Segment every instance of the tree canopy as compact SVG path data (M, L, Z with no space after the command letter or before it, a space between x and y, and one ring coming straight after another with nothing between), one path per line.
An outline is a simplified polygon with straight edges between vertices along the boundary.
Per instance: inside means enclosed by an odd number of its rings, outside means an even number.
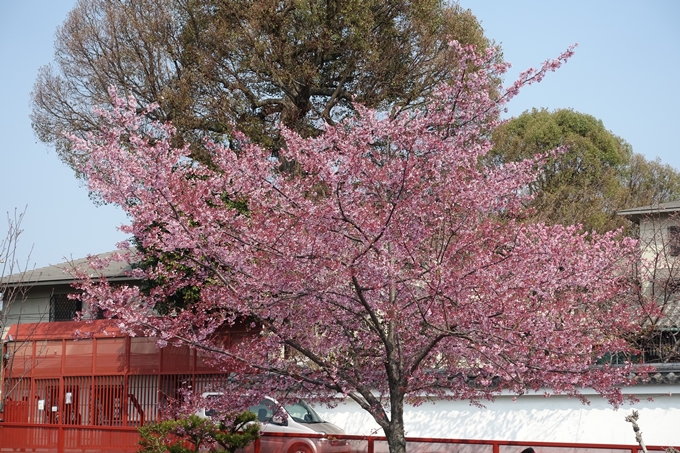
M101 130L86 139L71 135L74 148L91 156L82 166L91 190L126 210L132 223L123 229L137 238L146 254L156 258L176 250L181 272L163 262L135 271L140 278L162 278L165 283L146 293L138 287L116 286L82 273L83 299L117 317L120 326L158 336L159 346L180 341L210 352L226 371L252 375L269 392L328 401L339 394L355 400L385 430L391 453L405 453L404 404L432 397L478 401L508 390L519 394L544 388L578 396L581 388L592 387L616 403L621 401L620 384L628 382L631 366L592 366L609 352L631 352L623 338L638 329L637 314L622 296L627 284L625 268L636 247L633 240L616 238L613 233L585 235L579 227L524 223L525 187L538 177L543 161L532 158L499 166L478 165L491 149L488 132L494 129L502 105L523 85L540 79L568 58L571 50L536 71L528 71L506 91L495 84L507 66L496 62L494 53L454 45L457 57L450 80L433 91L421 108L396 117L355 104L357 114L310 136L283 127L281 158L297 162L303 171L284 174L269 150L235 131L229 143L208 143L211 166L192 160L190 146L175 147L178 130L168 123L149 124L135 99L112 95L111 108L99 110ZM252 328L262 334L227 348L216 337L219 329L243 317L252 320ZM199 297L163 317L154 308L183 287L200 286ZM242 396L243 375L226 383L225 398ZM247 200L246 213L235 201Z
M485 160L495 165L522 160L538 154L544 154L558 147L564 147L564 151L548 159L539 178L529 185L529 191L535 197L531 204L535 211L528 218L534 221L545 221L552 224L583 224L586 230L609 231L627 224L625 219L617 215L618 211L634 206L648 205L680 198L680 174L671 167L656 161L647 161L643 156L633 153L631 146L621 138L606 129L602 122L592 116L567 109L559 109L551 112L545 109L534 109L508 121L493 132L494 149Z
M108 87L115 86L124 94L133 96L141 109L155 102L159 107L147 113L151 119L174 122L176 147L189 142L194 158L210 159L202 139L227 140L234 126L256 142L276 151L283 143L278 132L279 123L308 137L319 133L322 124L333 124L353 112L352 100L394 114L421 104L427 95L449 75L456 61L447 43L452 39L486 48L491 45L471 11L439 0L284 0L79 0L56 35L54 63L40 69L33 93L32 125L40 140L54 145L61 159L74 168L82 155L72 148L63 133L81 135L97 129L100 122L90 109L94 105L109 105Z

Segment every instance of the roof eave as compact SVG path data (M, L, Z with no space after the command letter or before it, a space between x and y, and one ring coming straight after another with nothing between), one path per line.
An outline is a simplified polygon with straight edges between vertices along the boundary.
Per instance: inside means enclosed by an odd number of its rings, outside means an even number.
M15 282L0 283L7 288L26 287L42 287L47 286L70 285L78 281L72 278L68 279L37 280L30 280ZM127 276L116 276L118 277L93 278L92 280L96 282L104 280L108 282L126 282L141 281L140 279Z

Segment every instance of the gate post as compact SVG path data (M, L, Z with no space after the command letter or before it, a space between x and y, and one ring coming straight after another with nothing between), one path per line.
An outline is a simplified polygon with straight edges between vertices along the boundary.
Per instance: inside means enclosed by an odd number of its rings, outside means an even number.
M64 433L63 426L60 425L58 428L58 453L64 453Z

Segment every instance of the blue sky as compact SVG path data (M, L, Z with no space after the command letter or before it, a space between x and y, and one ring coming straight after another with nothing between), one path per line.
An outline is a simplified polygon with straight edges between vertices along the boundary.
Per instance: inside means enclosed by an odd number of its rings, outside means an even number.
M622 0L531 1L527 0L461 0L461 5L472 10L481 22L486 34L502 45L505 58L514 64L508 82L520 71L555 57L573 43L579 43L575 56L558 73L551 73L541 84L528 88L509 105L509 114L516 115L532 107L569 108L592 115L602 120L607 128L632 144L634 151L680 169L680 145L674 134L680 122L677 91L680 79L680 0L650 0L645 2ZM54 151L36 140L30 125L30 93L39 67L52 61L54 33L76 0L0 0L0 199L0 235L6 232L5 213L27 208L17 255L31 266L40 267L115 249L116 242L126 238L116 228L127 220L121 211L111 206L95 206L88 197L87 190L59 160Z

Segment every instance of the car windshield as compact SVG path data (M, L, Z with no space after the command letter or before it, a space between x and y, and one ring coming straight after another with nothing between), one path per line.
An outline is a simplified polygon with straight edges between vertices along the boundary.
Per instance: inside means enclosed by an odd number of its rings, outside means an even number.
M263 399L258 405L250 407L249 411L256 414L258 421L263 422L267 422L271 421L274 416L276 412L276 406L274 402L268 399Z
M215 409L210 407L205 409L205 415L208 417L213 417L217 415L218 415L218 411ZM220 395L216 394L212 394L210 395L206 395L206 400L209 401L217 399ZM213 402L208 405L211 405L216 404L214 401Z
M301 400L296 403L285 405L286 410L292 418L295 421L299 423L322 423L324 422L315 411L304 402Z

